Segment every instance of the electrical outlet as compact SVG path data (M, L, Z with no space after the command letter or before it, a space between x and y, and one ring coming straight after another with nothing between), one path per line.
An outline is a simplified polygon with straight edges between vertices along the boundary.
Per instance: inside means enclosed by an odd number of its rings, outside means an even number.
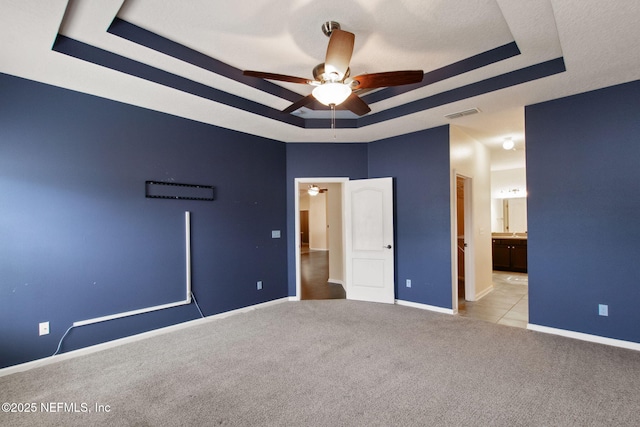
M257 290L262 290L263 284L263 282L262 281L258 281L257 284Z
M39 334L40 336L49 334L49 322L47 321L48 322L43 322L39 323Z
M406 286L407 288L411 288L412 283L410 279L406 279Z
M598 307L598 314L601 316L608 316L608 305L603 304L599 304Z

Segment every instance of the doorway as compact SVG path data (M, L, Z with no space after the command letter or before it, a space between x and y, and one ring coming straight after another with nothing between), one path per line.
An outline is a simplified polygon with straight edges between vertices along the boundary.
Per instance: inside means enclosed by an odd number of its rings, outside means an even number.
M344 250L342 192L343 183L349 178L296 178L295 183L295 200L297 241L296 242L296 299L346 299L346 294L344 286L344 269L343 264ZM317 194L311 197L308 192L309 186L317 186L319 190Z
M473 179L453 171L452 182L452 210L455 214L452 219L452 281L453 308L456 313L466 300L474 300L476 296L475 282L476 278L474 263L475 264L473 228L472 180Z
M456 176L456 198L457 238L457 250L458 256L457 269L458 273L457 277L458 295L458 300L465 300L465 251L466 243L465 245L464 208L464 178L460 176Z
M325 197L321 197L320 203L311 203L301 200L299 213L300 227L300 263L301 285L301 299L305 300L312 299L342 299L346 298L346 293L344 289L340 284L330 281L329 276L329 250L315 248L310 246L310 231L309 222L310 212L314 211L310 218L317 221L318 217L322 218L322 215L317 214L316 210L325 208L326 203L326 193L329 189L323 189L323 193ZM304 190L299 196L305 200ZM327 221L321 221L323 227ZM324 239L328 241L325 235ZM327 206L325 210L329 210Z
M394 264L393 189L393 177L350 180L348 178L294 178L294 196L295 221L296 293L294 299L298 300L302 299L302 250L300 228L301 195L312 185L325 188L325 194L329 195L326 210L325 243L328 249L328 283L338 285L345 290L345 297L362 301L391 303L395 302ZM309 217L310 250L314 249L314 229L311 211Z

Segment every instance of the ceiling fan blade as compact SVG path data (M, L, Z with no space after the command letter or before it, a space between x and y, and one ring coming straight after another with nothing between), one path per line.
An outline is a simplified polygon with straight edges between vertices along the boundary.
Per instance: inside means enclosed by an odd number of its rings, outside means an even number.
M343 78L347 72L353 51L355 39L355 35L352 33L338 29L332 31L329 41L324 65L326 74L334 73L338 74L340 80Z
M366 102L361 99L357 94L353 93L343 102L336 108L343 109L347 109L360 116L364 115L371 111L370 107L368 106Z
M311 80L303 78L273 73L264 72L248 70L243 71L243 75L247 76L280 81L295 83L306 84L310 84Z
M312 94L310 94L306 96L295 102L285 109L282 111L285 113L291 113L297 110L302 107L307 105L315 101L315 99Z
M399 71L365 74L353 77L353 80L359 83L352 87L353 90L359 89L387 87L418 83L422 81L425 73L421 70L407 70L405 71Z

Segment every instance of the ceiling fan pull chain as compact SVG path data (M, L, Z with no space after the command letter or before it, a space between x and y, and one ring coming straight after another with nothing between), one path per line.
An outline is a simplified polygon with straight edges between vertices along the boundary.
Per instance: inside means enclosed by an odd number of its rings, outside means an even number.
M335 104L331 104L331 127L333 130L334 136L333 134L334 140L337 139L335 127L335 119L336 121L335 114Z

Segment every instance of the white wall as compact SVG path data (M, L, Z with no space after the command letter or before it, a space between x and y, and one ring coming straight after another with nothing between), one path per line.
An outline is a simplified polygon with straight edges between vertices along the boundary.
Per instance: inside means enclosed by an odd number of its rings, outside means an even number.
M493 171L491 173L491 190L492 198L505 199L503 198L526 197L526 169L523 167L521 168Z
M455 173L472 179L471 198L471 231L465 230L467 242L471 244L466 253L472 261L471 272L468 268L465 274L467 278L466 299L473 300L489 291L493 287L492 280L491 211L491 184L490 153L487 147L472 138L458 128L450 126L450 162L452 174L451 191L452 250L452 259L457 261L457 248L455 224L456 218L456 190ZM452 286L457 288L457 263L452 263ZM454 301L454 307L457 307L457 301Z
M327 214L328 236L329 258L329 282L343 284L344 275L343 270L343 236L342 193L342 184L336 183L327 183L322 186L328 189L327 196Z
M309 248L315 250L328 250L327 219L327 214L326 193L320 193L317 195L309 198Z
M308 211L309 209L309 201L310 197L308 193L305 188L305 191L300 191L299 204L299 210L302 211Z

